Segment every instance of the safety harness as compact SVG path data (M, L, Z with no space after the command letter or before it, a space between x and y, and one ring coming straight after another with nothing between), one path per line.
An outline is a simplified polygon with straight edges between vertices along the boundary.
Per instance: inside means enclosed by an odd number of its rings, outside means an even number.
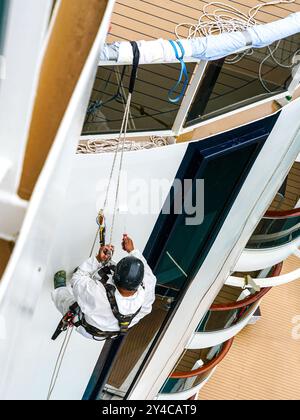
M103 341L109 339L114 339L126 335L133 320L141 310L141 306L134 314L124 315L120 313L115 295L116 291L116 287L112 284L108 284L109 276L113 274L116 266L110 263L109 265L103 265L98 272L100 280L106 291L107 298L114 316L117 320L119 325L119 330L114 332L105 332L91 325L86 321L85 317L76 301L69 309L68 313L62 318L52 338L54 340L64 331L71 327L75 326L77 328L82 326L88 334L90 334L95 341Z

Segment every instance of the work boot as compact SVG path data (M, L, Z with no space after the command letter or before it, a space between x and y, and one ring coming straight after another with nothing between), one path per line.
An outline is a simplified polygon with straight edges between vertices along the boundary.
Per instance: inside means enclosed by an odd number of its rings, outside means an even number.
M56 273L54 277L54 288L57 289L62 287L66 287L66 271L60 271Z

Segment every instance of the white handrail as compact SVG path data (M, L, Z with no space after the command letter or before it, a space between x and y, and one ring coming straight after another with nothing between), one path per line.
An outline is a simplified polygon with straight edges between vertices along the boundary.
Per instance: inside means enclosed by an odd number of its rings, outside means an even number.
M288 284L299 279L300 279L300 268L289 273L278 276L266 278L259 278L255 279L255 283L262 288L274 287L282 285ZM247 288L251 289L253 287L250 285L246 285L244 278L240 277L230 276L227 280L225 284L229 286ZM296 250L293 254L300 259L300 251Z

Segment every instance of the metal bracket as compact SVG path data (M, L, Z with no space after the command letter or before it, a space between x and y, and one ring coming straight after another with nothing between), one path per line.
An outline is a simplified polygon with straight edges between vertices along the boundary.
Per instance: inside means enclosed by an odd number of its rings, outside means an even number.
M244 289L249 288L249 286L256 292L260 292L261 290L261 288L250 275L246 275L245 278L245 285Z

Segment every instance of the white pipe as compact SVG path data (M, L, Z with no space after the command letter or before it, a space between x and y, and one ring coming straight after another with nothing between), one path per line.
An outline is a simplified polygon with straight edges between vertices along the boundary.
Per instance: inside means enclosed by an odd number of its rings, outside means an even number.
M300 237L291 242L282 246L278 247L263 249L250 249L246 248L241 255L239 259L234 268L234 271L239 272L243 272L256 271L267 268L271 267L284 261L296 252L297 248L300 247Z
M288 284L299 279L300 279L300 268L289 273L274 277L266 278L259 278L255 279L255 283L261 288L275 287L283 285ZM245 288L250 288L253 286L245 286L245 281L243 278L239 277L230 276L227 280L225 284L229 286Z
M254 26L243 32L237 32L225 33L218 35L212 35L205 37L199 37L192 39L181 39L180 41L185 51L184 59L193 57L197 59L210 61L222 58L248 48L262 48L272 44L275 42L296 34L300 32L300 12L290 14L287 18L266 24ZM140 53L140 64L159 63L176 61L174 49L168 40L159 39L152 41L138 41ZM107 61L116 61L124 64L126 63L131 64L133 59L133 54L130 42L118 42L111 44L106 44L100 56L100 62Z

